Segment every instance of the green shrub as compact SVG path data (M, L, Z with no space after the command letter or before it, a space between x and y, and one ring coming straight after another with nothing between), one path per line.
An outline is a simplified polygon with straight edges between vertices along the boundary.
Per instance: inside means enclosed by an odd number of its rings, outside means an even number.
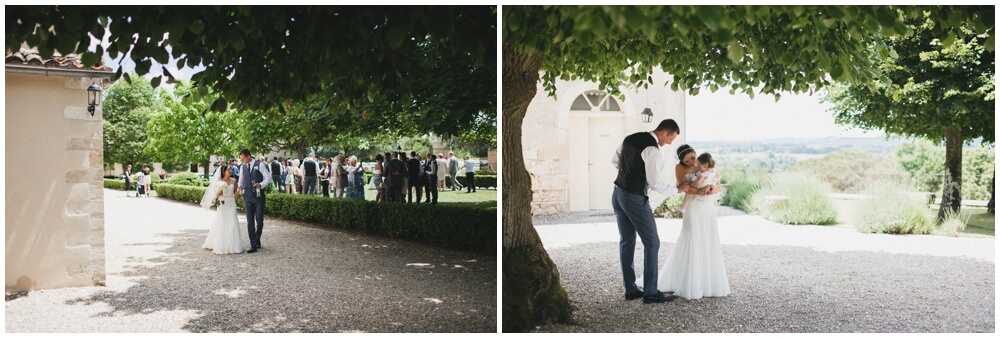
M477 188L492 188L496 189L498 186L497 175L480 175L476 174L474 178ZM464 172L458 172L458 180L460 184L464 186L466 177ZM450 189L452 185L450 179L445 179L446 188Z
M827 194L831 189L827 183L811 175L799 173L784 173L771 176L770 182L763 185L760 189L753 193L750 199L750 207L751 211L773 221L785 224L800 225L830 225L836 223L837 215L835 207ZM786 196L789 200L779 203L769 203L765 198L769 196Z
M168 179L166 181L167 184L176 185L193 186L200 187L207 187L210 180L204 178L197 174L188 172L182 172L184 173L179 173L172 176ZM154 182L158 179L155 175Z
M727 180L725 175L721 177L725 180L727 185L721 198L722 205L726 205L748 212L751 210L751 198L755 192L759 190L767 184L767 180L754 177L747 177L741 174L739 174L734 177Z
M200 203L205 191L206 187L201 187L182 185L177 185L162 183L157 186L156 192L158 197L161 197L179 201L195 203Z
M106 188L118 190L125 190L125 184L124 180L118 179L109 179L105 178L104 181L104 187Z
M325 197L290 194L268 194L267 199L266 214L285 219L313 223L324 227L360 231L371 234L397 238L410 239L443 247L493 254L496 250L496 223L497 211L495 202L463 203L450 203L434 205L420 204L383 203L350 199L334 199ZM158 196L186 202L199 203L206 188L200 187L159 184ZM236 196L238 208L243 209L242 196Z
M862 192L868 198L858 201L853 223L859 231L868 233L905 234L929 234L934 227L933 216L922 198L909 193L910 189L902 184L885 181L880 181L867 185Z

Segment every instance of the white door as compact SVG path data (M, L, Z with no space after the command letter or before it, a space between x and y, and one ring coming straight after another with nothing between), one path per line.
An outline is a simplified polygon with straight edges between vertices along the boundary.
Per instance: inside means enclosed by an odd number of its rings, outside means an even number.
M617 173L610 162L615 151L622 141L622 119L620 115L613 117L592 117L589 121L589 131L588 135L589 151L588 165L589 171L589 186L590 210L596 210L611 209L611 197Z

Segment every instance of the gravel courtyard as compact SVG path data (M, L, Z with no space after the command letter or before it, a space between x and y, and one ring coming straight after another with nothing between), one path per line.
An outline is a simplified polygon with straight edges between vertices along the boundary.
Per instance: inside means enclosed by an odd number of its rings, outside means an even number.
M266 217L261 250L253 254L217 255L201 248L215 211L159 198L125 198L123 192L105 189L107 287L85 287L35 291L5 303L6 332L497 332L497 257L443 249L416 243L312 227L307 224ZM243 227L245 247L247 238Z
M787 226L720 208L720 234L732 295L720 298L708 298L692 301L681 299L665 304L644 304L639 300L625 301L621 284L617 229L613 216L536 218L536 228L547 250L558 267L562 283L574 307L575 325L548 325L537 328L536 332L995 332L995 238L957 238L934 236L903 236L863 234L849 228L812 226ZM680 220L657 219L661 242L659 261L665 262L680 231ZM635 264L639 275L642 268L642 249L638 243Z

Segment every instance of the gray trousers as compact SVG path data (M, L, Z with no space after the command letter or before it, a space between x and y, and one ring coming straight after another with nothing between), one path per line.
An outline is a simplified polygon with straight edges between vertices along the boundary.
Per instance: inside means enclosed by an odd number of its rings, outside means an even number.
M452 181L452 190L459 190L464 188L464 186L458 182L457 177L457 172L453 173L449 173L449 176Z
M317 176L304 176L304 181L303 194L312 195L317 193Z
M617 220L620 236L620 258L623 276L623 281L626 293L634 292L639 289L635 283L636 278L634 268L634 255L637 233L644 247L644 296L656 295L659 291L657 286L658 282L658 252L660 243L654 217L647 196L634 194L615 186L612 196L612 204Z

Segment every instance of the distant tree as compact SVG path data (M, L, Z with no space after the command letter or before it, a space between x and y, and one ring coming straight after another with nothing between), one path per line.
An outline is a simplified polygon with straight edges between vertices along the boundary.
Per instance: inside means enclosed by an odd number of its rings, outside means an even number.
M105 163L120 163L124 164L144 162L149 159L143 157L143 150L147 144L146 123L157 110L162 109L152 87L148 82L142 81L129 82L121 81L113 84L104 94L102 113L103 113L103 143Z
M164 97L165 111L154 116L147 124L150 141L145 150L145 155L160 161L200 163L204 169L204 177L210 177L210 159L213 155L227 157L234 157L240 149L246 147L256 154L264 153L259 145L255 147L247 140L254 139L244 127L246 115L233 112L215 112L208 108L211 101L185 101L180 98L186 96L193 90L185 81L175 86L173 96ZM213 98L216 94L210 92L203 94L208 98Z
M977 32L968 24L963 26L958 37L935 35L935 27L942 24L930 12L909 21L909 27L915 34L903 36L888 36L883 41L894 50L877 58L876 66L881 70L884 78L864 84L847 83L831 88L825 100L832 103L836 123L854 126L869 130L880 129L891 135L916 136L945 144L945 171L938 220L943 220L946 213L960 211L962 196L962 144L981 138L984 144L993 144L995 131L995 53L987 47L994 31ZM988 13L994 13L991 6Z

